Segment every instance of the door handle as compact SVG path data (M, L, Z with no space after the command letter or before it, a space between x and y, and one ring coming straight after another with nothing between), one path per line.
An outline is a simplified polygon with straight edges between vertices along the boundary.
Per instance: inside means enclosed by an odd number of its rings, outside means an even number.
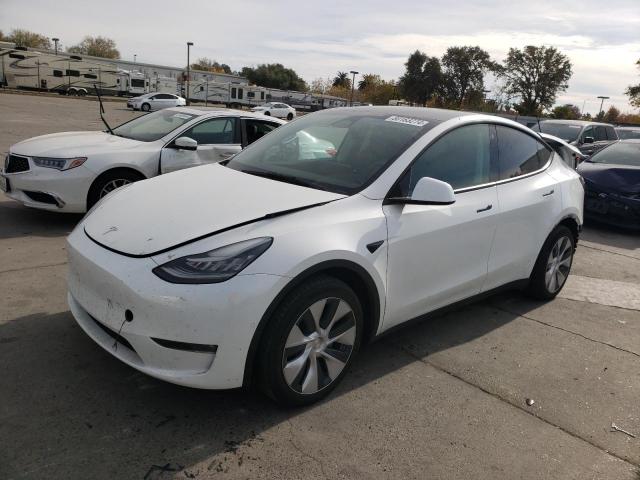
M235 155L236 152L224 152L220 154L220 157L226 160L227 159L228 159Z
M553 189L548 192L541 195L544 197L549 196L553 194L554 194L554 189Z
M478 208L477 213L479 213L487 211L492 209L492 204L490 204L485 207L486 208L479 209Z

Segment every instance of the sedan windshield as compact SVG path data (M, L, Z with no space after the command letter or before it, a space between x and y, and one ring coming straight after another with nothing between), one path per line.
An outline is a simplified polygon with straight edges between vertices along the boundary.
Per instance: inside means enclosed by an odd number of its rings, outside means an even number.
M545 122L541 122L531 128L535 131L545 133L555 136L569 143L576 140L582 128L582 126L578 124L569 124Z
M384 112L367 114L356 109L350 110L334 109L307 115L276 130L238 154L226 164L230 168L277 180L350 195L360 191L374 180L403 152L433 126L429 122L418 119L394 116Z
M140 116L113 129L115 135L139 141L150 142L160 139L177 128L192 120L196 115L168 110L162 110L156 112Z
M634 143L618 142L600 151L590 158L589 157L588 162L640 167L640 143L632 142Z

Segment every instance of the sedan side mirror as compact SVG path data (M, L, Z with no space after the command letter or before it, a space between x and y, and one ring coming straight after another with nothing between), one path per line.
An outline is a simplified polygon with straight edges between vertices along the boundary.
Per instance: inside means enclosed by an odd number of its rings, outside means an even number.
M197 150L198 142L190 137L180 137L175 140L174 144L176 148L184 150L189 150L193 151Z
M583 144L593 144L594 142L594 138L590 136L588 136L583 138Z
M384 202L387 204L408 204L431 205L450 205L455 203L455 196L454 191L451 185L443 181L428 177L422 177L416 184L410 197L393 198L389 198Z

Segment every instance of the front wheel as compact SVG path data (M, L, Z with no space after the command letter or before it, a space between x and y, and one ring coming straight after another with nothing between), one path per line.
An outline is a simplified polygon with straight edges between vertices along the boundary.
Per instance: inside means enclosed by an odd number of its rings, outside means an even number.
M149 104L147 103L143 103L141 106L141 110L145 112L149 112L151 108Z
M143 179L143 176L133 171L122 169L120 170L116 169L103 174L94 181L89 191L87 202L87 211L101 199L116 189Z
M291 121L294 118L293 113L290 112L287 116L287 120Z
M264 114L264 115L269 116L271 116L271 113L269 111L265 111Z
M311 404L328 395L343 378L359 349L363 328L363 315L359 299L348 285L334 277L320 276L305 283L292 292L283 302L272 317L262 337L259 362L263 390L280 404L294 406Z
M534 298L542 300L549 300L555 298L563 287L570 273L574 253L576 248L574 236L570 229L563 225L559 225L549 235L540 252L531 275L527 289L527 293Z

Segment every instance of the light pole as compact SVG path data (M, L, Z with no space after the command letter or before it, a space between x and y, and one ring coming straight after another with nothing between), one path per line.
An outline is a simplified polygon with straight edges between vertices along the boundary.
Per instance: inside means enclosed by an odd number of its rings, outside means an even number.
M598 115L599 118L602 112L603 107L603 103L605 99L609 99L611 97L605 96L599 96L596 98L601 99L601 104L600 109Z
M190 47L194 45L193 42L187 42L187 71L186 86L185 97L186 101L186 105L190 105L189 98L189 91L190 69Z
M53 43L54 41L55 47L55 55L59 54L58 53L58 46L59 38L52 38Z
M136 64L137 54L135 54L133 55L134 59L134 65Z
M350 102L350 106L353 106L353 101L355 82L355 76L360 73L356 71L350 71L350 72L353 76L352 82L351 97Z

